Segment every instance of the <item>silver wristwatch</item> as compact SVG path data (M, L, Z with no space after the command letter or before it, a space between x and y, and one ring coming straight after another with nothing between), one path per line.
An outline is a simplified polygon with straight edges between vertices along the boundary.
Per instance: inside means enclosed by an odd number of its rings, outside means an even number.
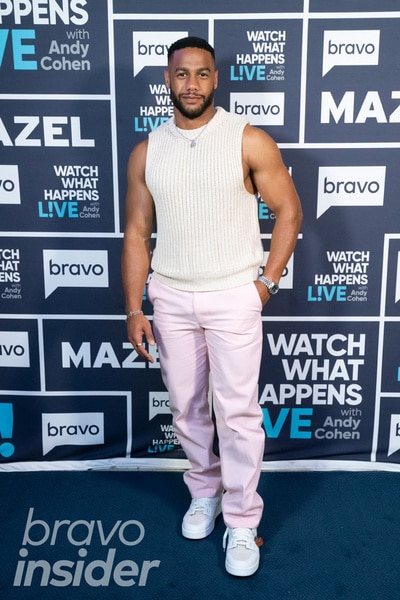
M272 295L276 294L279 290L279 285L274 282L266 277L260 275L257 279L263 283L267 288L270 294Z

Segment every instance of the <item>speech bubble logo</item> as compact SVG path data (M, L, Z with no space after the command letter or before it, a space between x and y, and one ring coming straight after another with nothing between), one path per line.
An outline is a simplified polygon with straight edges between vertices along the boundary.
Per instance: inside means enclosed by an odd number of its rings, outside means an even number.
M133 32L133 76L136 77L141 70L147 66L167 66L167 54L169 46L178 39L188 36L188 32L184 31L176 32L162 31L148 32L138 31L140 32Z
M390 431L390 435L388 451L388 456L390 456L396 452L400 449L400 414L392 414L391 417Z
M149 421L151 421L156 415L161 414L170 414L169 401L169 396L168 392L158 392L151 391L149 394Z
M44 278L45 298L47 298L59 287L108 287L109 283L108 272L108 254L106 250L65 250L54 249L50 250L43 250Z
M383 206L384 202L386 166L329 166L327 167L319 167L318 184L317 218L323 214L332 206Z
M13 332L11 331L0 331L0 367L30 368L29 343L29 339L28 332L18 331Z
M294 254L292 254L289 260L286 265L279 283L279 289L293 289L293 282L294 260ZM263 261L261 266L264 268L267 262L269 255L269 251L264 251ZM260 235L262 239L266 237L265 233Z
M324 30L323 55L323 63L322 76L324 76L335 66L350 66L373 65L379 65L379 59L380 30Z
M48 454L54 447L65 445L83 445L81 446L104 444L104 413L94 413L46 413L42 414L42 429L43 455Z
M397 267L396 283L395 298L395 303L397 303L400 299L400 252L398 252Z
M0 204L21 204L19 177L19 170L18 165L0 165Z
M273 126L280 126L284 125L284 108L285 94L281 92L251 93L230 93L230 111L242 116L246 116L252 125L260 126L264 125Z

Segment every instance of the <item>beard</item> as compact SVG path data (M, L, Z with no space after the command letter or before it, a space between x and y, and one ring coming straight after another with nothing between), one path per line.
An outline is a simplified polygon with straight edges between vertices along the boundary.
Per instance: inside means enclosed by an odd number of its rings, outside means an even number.
M191 119L195 119L199 117L212 105L214 96L214 90L207 96L203 96L203 101L201 105L197 108L190 109L186 109L177 95L176 95L171 88L170 93L170 98L173 104L178 111L186 118Z

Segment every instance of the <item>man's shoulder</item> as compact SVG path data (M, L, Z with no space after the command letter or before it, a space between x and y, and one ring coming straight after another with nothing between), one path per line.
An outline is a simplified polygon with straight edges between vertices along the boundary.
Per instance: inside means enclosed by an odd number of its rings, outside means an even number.
M228 111L221 107L217 107L217 112L216 119L215 128L222 128L226 132L230 132L230 135L237 135L241 136L246 128L249 124L249 121L247 117Z
M243 123L248 124L250 120L246 117L233 112L228 111L222 107L218 106L217 108L217 112L219 117L221 121L229 121L233 123L235 122L238 123Z

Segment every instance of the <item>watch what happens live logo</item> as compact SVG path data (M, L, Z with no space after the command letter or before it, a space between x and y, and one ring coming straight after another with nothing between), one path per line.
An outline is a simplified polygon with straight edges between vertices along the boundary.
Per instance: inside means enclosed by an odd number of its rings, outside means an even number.
M260 401L262 407L264 426L268 438L278 438L287 427L290 438L297 439L360 440L361 434L363 390L361 383L365 366L366 346L366 334L319 333L279 334L268 333L266 337L271 355L279 360L282 371L282 384L267 383L262 390ZM314 425L313 420L319 407L324 407L323 420Z
M89 32L82 27L89 21L89 13L84 7L88 3L84 0L40 0L5 0L0 3L0 68L4 66L5 59L9 59L15 71L36 71L40 69L44 71L90 71L91 65L88 55L90 46L89 41ZM47 27L61 25L69 26L73 29L66 31L66 37L61 41L54 39L50 41L44 55L39 55L44 51L39 49L43 42L39 44L38 39L40 29L30 28L30 25ZM10 22L12 27L6 27Z
M330 272L320 273L314 275L314 285L308 286L307 295L308 302L367 302L368 298L368 271L370 263L370 251L346 251L342 250L332 251L327 250L325 255L330 266Z

